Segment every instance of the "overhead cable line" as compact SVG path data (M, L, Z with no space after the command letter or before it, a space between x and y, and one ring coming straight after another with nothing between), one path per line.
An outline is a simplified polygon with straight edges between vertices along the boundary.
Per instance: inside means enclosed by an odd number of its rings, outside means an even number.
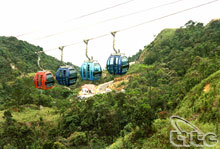
M194 6L194 7L189 8L173 13L167 15L154 19L143 22L136 25L131 26L126 28L115 31L113 32L120 32L130 30L130 29L138 27L143 25L146 24L160 20L171 16L175 15L191 10L207 5L208 5L215 2L220 1L218 0L212 0L214 1L209 1L209 2ZM106 34L100 35L92 38L86 39L88 40L92 40L104 37L110 35L110 33L108 33ZM62 45L65 47L67 47L75 45L82 43L82 41L77 41L79 42L70 43L72 44ZM46 52L51 51L58 50L58 48L53 48L53 49L42 51L40 52Z
M123 18L127 17L141 13L145 12L159 8L173 4L183 1L184 0L177 0L175 1L163 4L156 6L150 8L144 9L130 13L123 15L108 19L106 19L102 21L100 21L91 25L83 26L83 27L87 27L87 26L89 27L94 26L100 24L101 24L112 21ZM68 29L64 31L51 34L41 37L34 39L34 41L37 40L41 40L47 38L48 38L59 35L72 31L77 30L81 28L82 28L82 26L78 26L80 27L76 27L69 29Z
M143 25L146 24L160 20L165 18L179 14L184 12L198 8L218 1L220 0L212 0L214 1L209 1L209 2L194 6L194 7L189 8L179 11L178 11L174 13L169 14L161 17L158 17L158 18L146 21L132 26L118 30L114 31L115 32L120 32L129 30ZM89 39L92 40L104 37L108 35L111 35L109 34L102 34L104 35L100 35L96 37Z
M136 1L134 0L131 0L118 4L102 9L98 10L94 12L80 16L69 20L70 21L72 21L80 19L94 14L102 12L107 10L112 9L119 6L129 3L133 1Z
M124 2L108 7L107 7L103 9L98 10L90 13L86 14L73 18L63 22L70 22L78 20L89 16L92 15L105 11L111 9L118 7L122 5L128 4L129 3L133 1L136 1L134 0L129 0ZM37 31L39 29L34 30L36 31L27 32L16 36L16 37L20 37L31 34Z
M185 12L191 10L204 6L218 1L220 0L212 0L214 1L209 1L209 2L198 5L190 8L186 9L173 13L163 16L158 18L143 22L139 24L125 28L117 31L118 32L124 31L134 28L141 26L145 24L157 21L171 16Z

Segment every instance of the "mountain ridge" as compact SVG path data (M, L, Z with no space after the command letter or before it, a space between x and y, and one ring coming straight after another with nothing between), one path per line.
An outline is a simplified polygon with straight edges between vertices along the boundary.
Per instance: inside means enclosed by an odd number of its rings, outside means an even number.
M17 78L12 82L0 85L0 106L1 110L0 114L4 116L0 123L3 127L0 128L0 146L5 146L9 144L12 146L23 148L28 146L42 148L150 148L174 148L169 141L169 132L174 129L170 122L169 117L173 115L178 115L186 119L205 132L212 132L220 135L217 129L219 122L218 116L220 112L217 109L218 105L216 100L219 95L220 80L219 76L220 64L220 20L215 20L205 26L201 23L197 22L189 21L182 27L175 29L166 29L159 33L155 40L145 47L130 59L134 60L141 59L139 63L131 65L127 75L133 76L127 81L124 81L116 86L119 87L124 87L125 91L119 93L115 91L104 94L96 95L85 100L77 100L77 94L80 89L80 83L86 83L79 80L77 85L69 90L59 85L50 90L44 91L41 95L39 90L35 89L31 75ZM39 111L43 107L53 113L47 114L55 119L52 126L48 121L47 115ZM40 116L27 121L24 117L26 111L33 112L29 117L39 112ZM97 84L112 80L114 76L106 74ZM13 42L14 38L8 41L11 46L17 45ZM24 122L30 122L28 126L24 125ZM15 65L15 70L20 68ZM20 114L22 118L16 118Z
M59 66L64 65L61 61L55 58L44 53L43 49L39 46L32 45L25 41L19 40L15 37L9 37L1 36L0 39L0 64L1 70L0 68L0 73L3 77L0 78L0 81L2 81L4 76L4 81L6 78L10 80L22 74L31 73L39 71L40 69L38 66L38 56L35 52L43 52L43 53L39 54L41 59L40 64L43 69L52 71L54 74L59 67ZM69 62L66 64L75 66L78 71L79 67L72 64L72 63Z

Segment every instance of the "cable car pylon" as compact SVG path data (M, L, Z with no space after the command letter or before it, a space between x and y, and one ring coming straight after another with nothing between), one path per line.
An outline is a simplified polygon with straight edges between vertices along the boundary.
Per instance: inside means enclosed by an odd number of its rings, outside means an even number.
M111 54L108 59L106 65L106 67L109 73L113 75L121 75L126 74L129 68L129 64L128 59L125 55L125 54L120 53L120 50L117 51L115 47L115 41L116 43L115 37L117 32L115 31L116 32L111 32L111 33L113 37L113 49L115 53Z
M86 80L95 81L100 79L102 74L102 69L99 63L97 62L99 61L93 60L93 58L91 55L91 59L88 55L88 46L89 38L88 40L84 40L84 42L86 45L86 51L85 49L86 53L85 54L88 60L86 61L81 65L80 72L82 79L82 80Z

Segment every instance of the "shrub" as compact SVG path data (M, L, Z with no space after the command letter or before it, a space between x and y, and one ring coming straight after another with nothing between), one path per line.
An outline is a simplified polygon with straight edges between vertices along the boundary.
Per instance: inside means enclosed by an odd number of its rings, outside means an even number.
M69 141L69 145L71 146L74 146L87 145L88 141L85 133L83 132L75 132L72 134L71 135L67 140Z

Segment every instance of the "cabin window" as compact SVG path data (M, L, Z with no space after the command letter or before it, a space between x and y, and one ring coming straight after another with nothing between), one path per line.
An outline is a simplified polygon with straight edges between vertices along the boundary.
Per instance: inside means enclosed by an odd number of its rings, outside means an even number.
M63 70L63 77L66 77L66 70Z
M114 57L111 57L110 60L110 64L109 68L110 66L110 71L113 72L114 72L114 67L113 69L114 63Z
M100 65L96 63L94 65L94 71L100 71Z
M39 88L39 75L37 75L37 85Z
M127 57L123 56L125 57L122 57L122 64L124 65L128 65L128 61Z
M83 68L83 77L85 77L86 71L86 65L84 63Z
M114 63L114 57L111 57L110 60L110 65L113 65Z
M77 77L77 74L75 70L74 69L70 69L70 76L68 77L73 78Z
M73 84L77 81L74 79L70 79L69 82L71 84Z
M59 74L59 78L63 77L62 76L62 71L60 69Z
M118 63L118 59L120 58L116 57L115 59L115 63L117 66Z
M101 67L98 63L94 63L94 70L93 75L95 79L99 79L100 76L101 78L102 70L101 72Z
M43 85L43 83L42 85L43 81L43 75L40 75L40 85L42 89Z
M54 80L52 74L47 74L46 77L46 86L48 87L52 87L54 83Z
M88 62L87 67L87 73L89 79L90 77L90 64Z

